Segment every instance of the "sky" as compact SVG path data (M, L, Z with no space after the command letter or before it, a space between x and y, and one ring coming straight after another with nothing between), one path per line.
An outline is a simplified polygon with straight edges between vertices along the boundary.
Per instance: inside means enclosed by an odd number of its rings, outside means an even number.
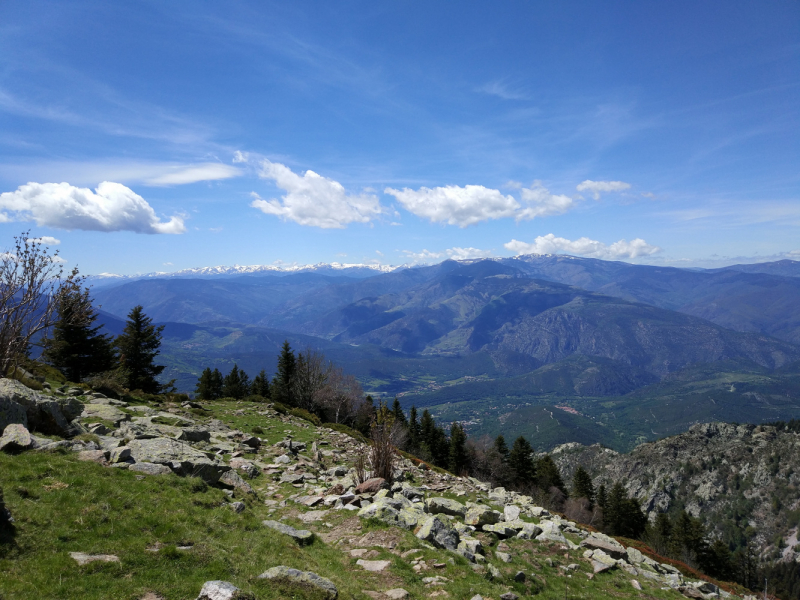
M9 248L16 234L42 240L84 274L133 274L217 265L420 264L444 260L535 253L560 253L649 264L696 267L800 257L800 3L795 0L676 2L364 2L56 1L0 2L0 247Z

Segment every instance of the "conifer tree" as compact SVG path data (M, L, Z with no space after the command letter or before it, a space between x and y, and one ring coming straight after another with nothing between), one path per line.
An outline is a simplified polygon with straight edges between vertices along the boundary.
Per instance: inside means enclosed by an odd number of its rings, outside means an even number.
M119 359L126 385L131 390L141 390L147 393L158 393L163 389L156 379L166 367L154 364L155 357L158 355L164 326L154 326L151 319L144 314L142 305L133 308L129 314L123 333L116 338L115 342L120 354Z
M250 390L252 394L261 396L268 400L271 396L269 379L264 369L262 369L257 376L253 379Z
M250 384L248 375L243 370L239 369L237 364L234 364L233 368L223 381L223 396L237 399L241 399L248 395L250 390Z
M407 420L400 403L398 398L396 396L393 401L392 410L394 416L395 422L405 426L407 426Z
M217 367L211 373L210 387L212 399L217 399L222 397L223 393L224 379L222 374Z
M448 468L453 474L460 475L466 470L468 458L466 446L467 436L462 426L455 421L451 426L450 431L450 438L448 462Z
M288 341L289 340L285 340L278 359L277 371L272 386L272 399L280 403L290 406L295 404L293 392L293 382L296 370L296 357Z
M536 467L532 457L533 449L528 441L522 435L515 440L511 450L508 454L507 463L513 472L516 484L522 486L527 486L533 484L536 477Z
M501 434L495 438L494 444L494 448L498 453L503 461L507 462L509 458L509 450L503 435Z
M590 476L586 470L581 466L578 466L573 474L572 487L572 492L571 496L574 498L586 498L589 502L590 510L593 506L595 497L595 493L592 481Z
M408 427L409 443L409 447L412 453L417 453L420 441L420 429L417 417L417 409L413 404L409 412Z
M68 380L77 383L88 377L111 369L114 361L113 343L109 336L100 333L102 325L94 325L98 315L89 296L89 289L80 290L77 285L73 285L61 295L58 305L58 317L53 330L53 337L45 342L44 359L62 372Z
M548 490L553 487L561 491L565 498L568 494L566 488L555 463L548 454L536 461L536 479L538 486L544 490Z
M210 400L217 399L213 392L213 373L211 369L207 367L201 374L196 385L195 392L197 398L204 400Z

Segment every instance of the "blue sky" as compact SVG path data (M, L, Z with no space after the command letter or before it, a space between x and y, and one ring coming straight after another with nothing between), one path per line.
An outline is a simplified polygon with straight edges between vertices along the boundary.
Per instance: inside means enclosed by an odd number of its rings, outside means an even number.
M712 266L735 262L800 257L800 8L799 2L388 2L43 2L0 2L0 231L6 244L25 228L56 245L66 262L87 274L168 271L207 265L437 262L445 258L555 252L656 264Z

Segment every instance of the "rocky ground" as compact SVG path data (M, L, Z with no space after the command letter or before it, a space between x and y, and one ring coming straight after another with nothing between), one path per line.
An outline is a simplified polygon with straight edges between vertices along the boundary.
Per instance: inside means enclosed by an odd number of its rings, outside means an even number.
M270 405L239 403L152 403L119 401L79 388L65 388L41 395L12 380L0 381L0 488L5 487L8 513L17 520L4 526L15 533L1 538L9 549L0 551L0 598L72 597L187 598L449 598L510 600L535 595L545 598L715 598L732 596L712 583L687 576L677 568L535 505L531 498L398 457L392 483L377 478L359 482L353 464L367 447L350 435L274 411ZM181 581L172 580L170 562L196 565ZM46 531L55 538L49 545L37 545ZM217 576L196 585L190 580L206 574Z

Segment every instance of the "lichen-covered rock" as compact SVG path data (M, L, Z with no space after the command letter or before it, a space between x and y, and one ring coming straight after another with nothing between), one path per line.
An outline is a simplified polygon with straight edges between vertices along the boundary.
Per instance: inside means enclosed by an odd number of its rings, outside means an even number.
M83 421L87 421L93 419L98 419L111 422L117 427L124 421L130 420L130 416L113 406L106 404L92 404L85 404L80 416Z
M27 413L24 407L7 396L0 396L0 431L3 431L9 424L21 424L27 428L28 422L27 417Z
M459 540L459 534L449 523L444 521L439 517L435 515L431 515L422 523L415 534L418 539L428 541L441 548L454 551L458 548Z
M309 571L302 571L284 566L276 566L258 576L261 579L278 580L285 580L294 583L305 584L324 592L328 600L335 600L338 596L338 591L333 582L314 573Z
M205 582L196 600L248 600L252 598L252 595L244 593L231 583L217 580Z
M483 506L474 506L467 509L464 519L465 523L476 527L480 527L484 525L498 523L500 520L501 513Z
M234 471L230 470L222 474L219 479L218 483L243 492L249 494L255 494L255 492L251 486Z
M205 454L180 441L166 438L134 439L127 443L136 462L145 462L166 465L179 475L200 477L208 483L216 483L222 474L231 468L215 459L211 459Z
M81 432L79 428L69 423L81 414L83 406L78 400L71 398L56 398L42 394L29 388L18 381L2 378L0 382L0 400L0 408L6 406L5 420L11 417L19 419L19 411L11 406L12 402L18 404L25 410L27 422L15 421L25 425L29 430L66 437L71 437Z
M591 549L601 550L606 554L615 559L622 559L627 558L626 548L614 539L603 534L594 533L580 542L580 546Z
M171 474L172 470L166 465L144 462L137 462L129 467L129 470L132 471L148 475L156 475Z
M498 523L496 524L491 524L483 525L482 529L484 532L493 533L501 538L508 538L516 535L517 531L516 530L506 526L504 523Z
M28 430L24 425L17 423L13 423L6 426L0 439L0 450L9 453L21 452L34 447L34 442Z
M312 543L314 539L314 535L312 532L305 530L298 530L286 524L270 520L266 520L261 523L267 527L291 537L300 545L307 545Z
M426 500L426 507L429 513L434 514L444 514L461 518L464 518L467 510L465 505L457 501L441 497L434 497Z
M256 477L260 474L259 468L249 461L242 458L233 458L229 463L232 469L245 473L248 477L252 479Z

